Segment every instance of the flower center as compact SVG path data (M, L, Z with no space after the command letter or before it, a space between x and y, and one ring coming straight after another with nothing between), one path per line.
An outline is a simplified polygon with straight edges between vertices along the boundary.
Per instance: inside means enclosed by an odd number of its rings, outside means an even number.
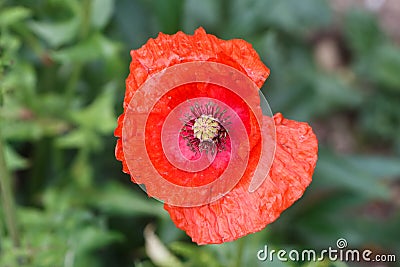
M196 153L204 151L207 152L211 152L211 154L215 154L216 152L225 150L225 145L228 134L226 129L222 125L230 124L226 121L230 118L225 116L226 111L225 110L221 112L219 107L214 102L210 102L204 105L195 104L191 108L191 113L186 115L184 119L184 125L180 133L182 137L187 141L187 145L192 151Z
M218 136L218 133L221 127L220 128L219 122L215 119L206 115L202 115L202 116L196 119L194 124L192 128L194 132L194 136L200 140L201 142L206 141L211 141L216 137Z

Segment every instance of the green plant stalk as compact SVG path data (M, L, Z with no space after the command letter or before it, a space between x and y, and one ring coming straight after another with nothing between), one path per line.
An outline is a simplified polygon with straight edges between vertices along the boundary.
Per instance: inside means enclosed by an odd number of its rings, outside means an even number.
M15 206L13 193L11 183L11 176L6 164L5 159L5 148L1 135L0 136L0 191L1 199L3 206L3 214L7 228L7 230L12 239L14 247L20 247L20 240L17 223ZM4 89L1 82L3 77L3 69L0 65L0 109L3 104L3 91ZM1 124L1 117L0 115L0 126Z
M20 240L17 223L15 206L12 188L11 183L11 177L8 169L6 165L5 158L3 141L0 137L0 185L1 195L4 213L7 229L12 239L14 247L20 247Z
M82 15L82 26L80 29L80 33L79 33L81 41L82 40L83 40L88 36L90 29L90 22L91 10L92 0L84 0L83 4Z
M235 261L235 265L236 267L240 267L244 265L242 265L243 257L245 242L244 237L243 237L236 241L237 243L238 241L237 248L236 257Z
M84 65L81 61L75 65L68 83L66 86L65 94L65 98L68 104L69 105L70 105L73 98L75 91L76 93L76 88L83 69ZM89 35L90 29L90 18L91 14L90 10L91 8L92 0L86 0L84 1L83 2L83 8L81 12L82 23L79 34L79 39L80 41L84 41L87 37Z

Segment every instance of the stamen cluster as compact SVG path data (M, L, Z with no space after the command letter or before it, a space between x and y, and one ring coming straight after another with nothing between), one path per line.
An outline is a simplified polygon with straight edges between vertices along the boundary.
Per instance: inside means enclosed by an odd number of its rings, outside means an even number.
M208 153L209 151L212 155L218 152L225 150L226 139L229 134L223 125L229 124L228 120L230 116L225 116L226 110L221 111L221 109L217 104L210 102L204 105L196 103L190 108L190 114L185 115L183 128L181 130L181 135L187 142L188 147L195 153L200 153L204 151Z

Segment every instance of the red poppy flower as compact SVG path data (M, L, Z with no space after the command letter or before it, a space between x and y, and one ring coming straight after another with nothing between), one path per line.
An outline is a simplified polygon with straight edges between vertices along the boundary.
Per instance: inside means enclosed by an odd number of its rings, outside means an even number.
M273 221L287 208L300 198L310 182L316 164L318 146L316 137L308 124L286 119L279 113L273 116L263 116L260 104L259 89L269 74L269 69L263 64L251 45L242 40L221 40L199 28L192 37L181 32L174 35L161 34L155 39L151 39L140 49L131 51L132 60L127 80L123 114L119 117L115 135L118 139L116 147L116 158L122 162L124 172L129 173L133 182L145 185L148 195L165 201L165 206L176 226L186 231L193 241L199 244L223 243L260 230Z

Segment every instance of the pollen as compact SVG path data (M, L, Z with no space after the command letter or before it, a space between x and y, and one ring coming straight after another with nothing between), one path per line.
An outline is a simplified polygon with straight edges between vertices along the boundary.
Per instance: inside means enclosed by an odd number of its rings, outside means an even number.
M181 137L187 141L187 146L195 153L200 153L204 152L214 154L225 150L226 140L229 139L226 127L225 126L230 124L229 119L230 116L226 115L227 110L222 110L218 105L212 102L203 105L196 103L190 107L190 113L185 114L185 117L181 118L184 124L180 132Z
M216 138L218 135L220 128L219 122L215 119L209 116L202 115L202 116L196 119L193 126L192 125L193 132L195 137L201 141L199 142L206 142L204 141L212 142L214 138Z

